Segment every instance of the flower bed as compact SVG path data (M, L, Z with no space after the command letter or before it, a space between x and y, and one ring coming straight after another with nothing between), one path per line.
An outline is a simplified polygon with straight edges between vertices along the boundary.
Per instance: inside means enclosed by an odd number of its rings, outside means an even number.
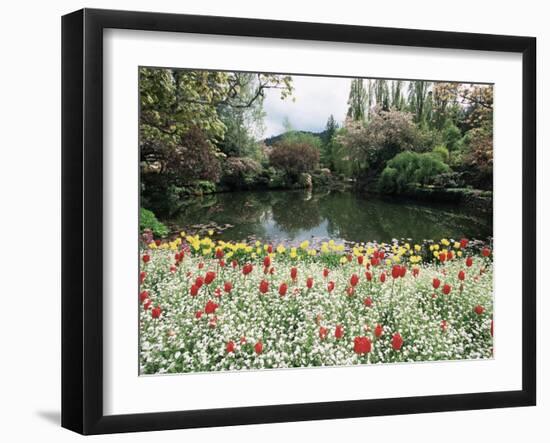
M140 283L140 370L142 374L174 373L251 369L349 365L357 364L491 358L493 326L492 265L491 252L487 247L479 248L466 240L413 245L402 243L375 245L356 245L350 249L332 242L324 243L318 250L310 248L307 241L293 248L260 244L251 245L216 242L209 237L188 236L182 233L182 237L166 242L148 240L142 247Z

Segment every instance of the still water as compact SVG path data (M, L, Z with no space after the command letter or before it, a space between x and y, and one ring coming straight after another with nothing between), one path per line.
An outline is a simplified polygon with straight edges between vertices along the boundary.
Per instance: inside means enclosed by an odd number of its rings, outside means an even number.
M393 239L410 239L414 241L447 238L459 239L463 237L485 240L492 235L492 216L484 214L473 213L455 205L431 204L366 196L351 192L312 193L305 191L249 191L216 194L190 199L179 214L167 222L172 228L195 231L212 227L218 232L217 238L229 241L259 240L266 242L300 242L304 240L314 240L333 239L339 241L368 242L389 242Z

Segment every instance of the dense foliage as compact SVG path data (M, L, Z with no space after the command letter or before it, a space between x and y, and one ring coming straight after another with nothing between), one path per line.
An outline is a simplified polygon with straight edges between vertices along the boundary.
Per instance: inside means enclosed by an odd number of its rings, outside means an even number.
M317 186L335 187L337 182L351 184L360 190L414 194L416 188L427 187L491 190L493 159L493 86L440 82L360 79L351 79L346 120L339 122L331 114L323 131L316 133L293 128L286 117L284 123L285 133L263 140L265 111L263 107L266 90L279 90L281 100L293 95L292 77L272 74L140 68L140 126L141 204L163 218L177 212L188 196L226 190L291 188Z
M350 91L348 118L344 123L325 144L325 150L322 159L325 165L340 173L354 177L368 189L378 182L382 192L401 192L394 187L387 187L388 179L397 174L391 170L385 170L389 162L400 153L408 151L418 153L434 152L449 168L428 168L441 174L453 173L453 180L431 176L428 181L441 186L454 183L481 189L492 189L492 133L493 93L491 86L438 82L410 81L407 94L402 81L372 80L363 81L353 80ZM407 156L412 161L422 157ZM424 160L424 165L429 166L429 160ZM330 121L326 129L334 126Z
M162 238L167 236L169 232L168 228L162 223L158 220L152 211L140 207L140 231L143 232L149 231L156 237Z
M448 166L441 160L440 156L435 153L418 153L409 151L405 151L397 155L388 162L380 177L380 185L382 190L387 193L399 193L409 189L412 185L417 183L421 186L432 183L435 177L450 170Z
M272 74L185 70L179 69L140 68L140 134L141 190L142 205L160 214L165 215L175 212L185 195L216 189L215 184L219 182L227 157L247 157L260 162L263 157L262 149L255 136L261 131L262 103L266 89L278 89L283 100L292 93L292 77Z
M282 170L292 178L297 179L300 173L308 172L316 168L318 165L320 155L318 149L311 144L304 142L283 141L276 144L271 151L269 155L269 162L274 167Z

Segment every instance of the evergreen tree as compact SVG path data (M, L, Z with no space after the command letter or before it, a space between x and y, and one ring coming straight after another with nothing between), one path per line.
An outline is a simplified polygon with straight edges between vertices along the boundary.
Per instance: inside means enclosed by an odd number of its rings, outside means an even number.
M414 115L414 122L421 126L426 123L428 115L430 115L432 106L431 101L430 82L422 81L411 81L409 84L409 93L408 97L409 103L409 109Z
M397 110L403 110L404 106L403 87L403 80L396 80L392 81L391 90L391 101L390 108Z
M334 159L336 154L335 143L334 138L338 129L338 125L335 120L332 114L328 118L325 130L324 141L321 160L329 169L334 170L335 168Z
M376 104L377 108L382 109L380 110L388 111L390 106L389 99L389 90L387 80L374 80L374 91Z
M367 116L367 105L369 97L368 90L364 87L363 79L359 78L351 80L351 84L348 102L348 106L349 106L347 114L348 117L355 121L364 121Z

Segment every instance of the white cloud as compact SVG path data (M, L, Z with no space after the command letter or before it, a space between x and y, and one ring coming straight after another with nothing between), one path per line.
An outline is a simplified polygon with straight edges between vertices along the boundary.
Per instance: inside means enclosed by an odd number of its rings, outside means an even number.
M294 101L290 98L281 101L279 91L275 90L267 90L264 105L264 111L266 112L265 123L266 130L263 136L268 137L284 132L283 122L286 116L294 129L317 132L324 130L328 118L332 113L338 123L343 123L347 110L347 102L351 78L302 76L293 76Z

